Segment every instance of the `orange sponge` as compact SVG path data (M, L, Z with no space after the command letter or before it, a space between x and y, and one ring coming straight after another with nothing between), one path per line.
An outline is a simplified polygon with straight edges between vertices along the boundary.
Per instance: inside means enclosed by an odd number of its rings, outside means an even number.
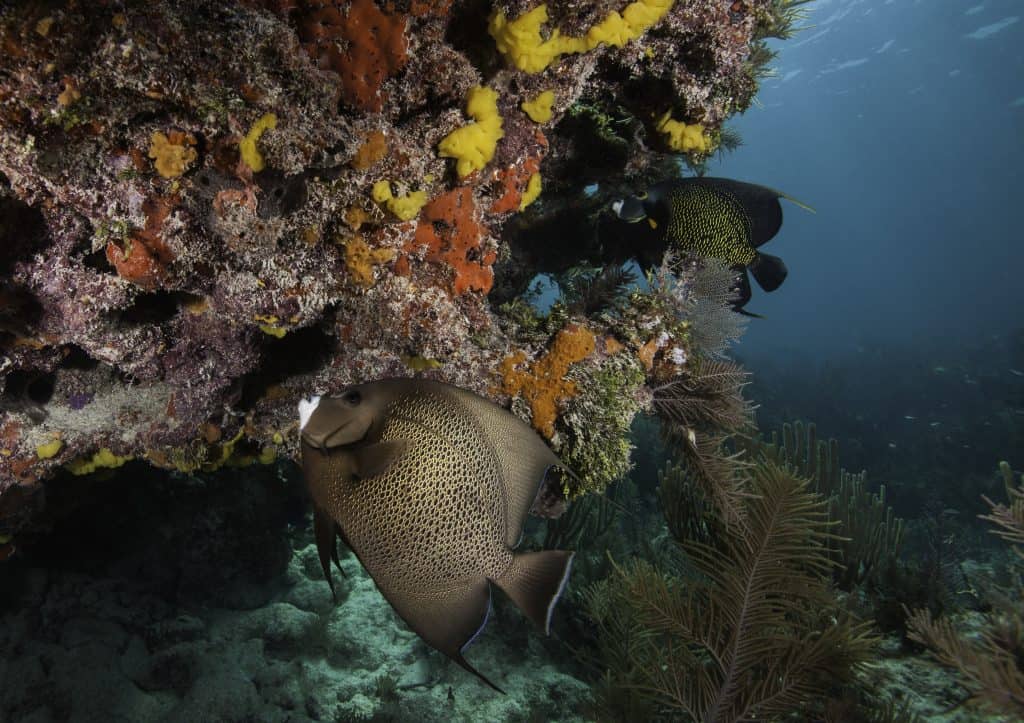
M583 325L570 324L560 330L548 351L525 370L515 368L525 361L527 355L520 351L504 359L499 368L503 380L502 391L510 396L522 395L531 406L533 426L548 439L553 436L558 404L578 393L575 384L565 377L571 365L584 359L595 350L595 335Z

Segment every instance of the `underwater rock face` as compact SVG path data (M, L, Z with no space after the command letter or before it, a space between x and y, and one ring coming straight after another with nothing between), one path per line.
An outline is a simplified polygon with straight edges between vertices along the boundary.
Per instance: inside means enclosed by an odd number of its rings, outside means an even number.
M334 392L353 382L418 373L465 387L507 405L501 362L545 358L556 339L529 338L488 304L496 260L508 251L503 225L538 196L546 204L581 191L579 169L603 142L616 146L615 161L591 176L636 175L673 150L698 158L713 150L722 121L748 104L757 87L748 60L770 0L730 3L695 0L548 4L545 22L515 24L541 5L472 2L259 0L159 2L119 5L66 1L14 3L0 9L0 489L0 533L7 536L28 524L43 506L40 483L64 469L81 475L139 458L159 467L189 472L297 455L296 403L303 395ZM580 133L580 123L609 127L597 110L610 99L635 121L627 139ZM566 359L566 364L595 365L616 351L602 342L608 322L578 317L597 341L595 353ZM649 341L650 333L615 330L617 335L631 353ZM554 29L573 42L557 53L542 47ZM543 69L516 67L522 54L547 54ZM562 406L572 390L554 390L549 403ZM556 447L565 433L556 426L548 436ZM512 409L529 418L522 401Z

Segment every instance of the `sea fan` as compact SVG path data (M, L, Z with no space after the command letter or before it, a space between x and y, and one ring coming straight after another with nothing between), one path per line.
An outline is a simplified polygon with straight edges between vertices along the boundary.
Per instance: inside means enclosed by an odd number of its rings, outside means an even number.
M976 704L985 709L1020 719L1024 714L1024 622L1024 589L1017 580L1018 589L1007 595L994 596L994 611L985 616L985 622L981 629L969 639L956 630L949 618L934 618L928 609L907 611L908 637L926 646L941 663L959 671ZM1012 470L1005 461L1000 466L1008 496L1009 506L986 499L991 509L990 514L980 516L996 526L994 533L1014 544L1013 550L1020 557L1024 557L1024 551L1016 545L1024 544L1024 477L1015 488Z
M589 317L618 303L637 279L634 272L622 266L612 265L597 269L575 269L559 281L563 291L563 300L570 314L580 314Z
M725 262L718 259L686 259L667 252L661 266L650 274L648 280L653 290L663 298L677 317L688 321L691 344L705 356L721 357L731 343L739 339L746 327L749 318L734 312L736 271Z
M832 685L850 680L856 667L867 660L875 643L866 625L844 617L829 586L831 563L825 545L831 533L825 500L807 488L809 483L772 464L758 465L750 480L755 495L745 499L747 526L721 535L713 547L689 541L683 545L697 578L683 581L640 560L618 569L602 592L603 604L589 609L602 632L614 632L605 623L614 618L609 598L629 609L635 623L617 630L626 636L610 671L621 687L658 702L672 718L685 713L697 721L729 722L792 714Z
M949 618L933 619L928 609L920 609L913 612L907 611L908 637L928 648L943 665L959 670L976 703L994 712L1016 716L1024 716L1024 673L1018 665L1016 651L1004 648L995 637L991 626L982 630L978 641L969 641L956 630Z
M983 496L984 501L991 507L991 514L980 517L992 523L997 527L992 532L1014 545L1024 545L1024 476L1019 487L1015 488L1013 484L1013 474L1012 470L1007 462L1002 461L999 466L1004 482L1009 504L995 503L988 498ZM1020 547L1013 547L1015 553L1019 556L1024 557L1024 550Z
M712 502L723 523L728 527L744 527L746 518L745 500L751 495L746 489L744 473L749 466L738 454L729 454L726 450L727 436L691 433L683 433L678 426L666 425L664 432L669 444L676 450L680 464L690 484L700 491L704 498ZM681 542L684 538L678 536L678 531L685 529L690 523L683 519L686 509L676 504L664 506L664 511L670 528ZM670 490L663 490L663 505L668 500L681 500Z
M728 361L708 360L692 365L685 371L668 382L652 389L654 409L663 418L688 428L701 429L710 427L722 430L736 430L749 426L751 422L752 406L742 395L742 389L748 382L749 373L737 364Z

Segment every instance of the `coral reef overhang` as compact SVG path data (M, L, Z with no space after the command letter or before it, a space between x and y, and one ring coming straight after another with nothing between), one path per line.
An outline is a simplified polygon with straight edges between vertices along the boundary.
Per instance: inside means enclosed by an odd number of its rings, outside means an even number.
M419 374L461 385L507 405L517 393L530 404L511 405L558 446L561 420L542 430L538 415L557 415L574 385L537 389L540 372L632 353L615 367L648 376L664 372L665 342L582 315L545 340L525 336L489 298L497 269L522 280L542 265L535 252L516 254L515 238L529 236L530 219L584 198L583 185L596 183L606 195L662 168L674 152L699 160L712 150L723 120L748 105L757 88L750 55L773 4L770 0L521 3L264 0L101 3L67 1L6 4L0 12L0 533L7 540L40 510L45 482L58 473L89 473L133 459L188 472L297 455L297 401L369 379ZM548 17L537 34L501 35L500 19L512 24L542 6ZM566 236L551 251L600 261L590 241ZM698 145L678 148L667 123L683 124ZM545 52L545 67L520 69L520 54ZM554 36L571 39L560 52L541 51ZM528 259L535 268L512 268L507 259ZM493 90L493 108L477 93L477 87ZM549 90L554 96L549 113L538 99Z

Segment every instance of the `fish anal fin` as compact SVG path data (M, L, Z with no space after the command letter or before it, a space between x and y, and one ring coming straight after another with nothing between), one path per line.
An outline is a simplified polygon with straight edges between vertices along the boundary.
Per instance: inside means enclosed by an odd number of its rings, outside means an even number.
M493 580L539 628L548 634L550 629L550 621L554 606L564 589L570 572L574 553L560 550L548 550L515 554L509 570L500 578Z
M381 592L398 614L416 634L432 647L443 653L489 686L502 693L501 689L470 665L462 655L484 629L489 618L490 606L490 585L486 577L466 581L464 585L440 595L426 595L392 590L370 571Z
M505 695L505 691L469 664L461 654L452 657L453 660L464 669L472 674L488 686L499 693Z
M337 528L335 522L328 513L318 506L314 504L314 534L319 558L325 578L328 583L335 601L337 599L332 576L330 564L332 560L338 565L338 555L335 541ZM341 569L339 564L337 569Z
M380 476L385 473L388 469L406 450L408 444L403 440L388 440L361 446L353 449L351 453L355 460L355 472L359 478L364 479Z

